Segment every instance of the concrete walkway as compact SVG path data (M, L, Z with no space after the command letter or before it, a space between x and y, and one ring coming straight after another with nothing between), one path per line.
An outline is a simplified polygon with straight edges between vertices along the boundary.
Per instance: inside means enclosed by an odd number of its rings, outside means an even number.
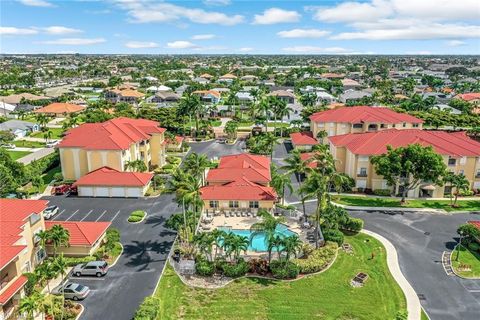
M336 203L332 201L333 204L337 206L341 207L347 210L358 211L376 211L399 212L421 212L430 213L447 214L447 211L446 211L442 209L424 208L416 208L394 207L372 207L354 206L350 206Z
M50 154L54 153L55 149L56 148L42 148L26 156L16 160L18 161L16 162L24 163L22 164L27 165L31 163L32 161L40 159Z
M18 140L22 140L38 142L45 142L45 138L41 138L35 137L25 136L27 137L23 137L20 139L16 139Z
M382 243L386 250L387 256L387 264L390 271L396 282L398 283L405 295L407 306L408 316L408 320L421 320L421 306L420 301L416 293L401 271L398 260L398 256L397 252L395 248L389 240L378 234L365 229L361 231L368 235L373 237L378 240Z

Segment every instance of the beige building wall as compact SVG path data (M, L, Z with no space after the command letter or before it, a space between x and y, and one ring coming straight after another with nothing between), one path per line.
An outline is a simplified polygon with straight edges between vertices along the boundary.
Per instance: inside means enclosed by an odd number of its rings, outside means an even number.
M249 206L249 202L251 201L244 201L246 200L240 201L239 199L239 207L237 208L230 208L229 205L229 200L219 200L218 203L218 207L216 207L210 206L210 200L204 200L204 208L207 209L229 210L242 209L250 209ZM274 201L258 201L259 203L259 208L263 208L269 210L273 208L274 206ZM253 208L250 210L254 210Z

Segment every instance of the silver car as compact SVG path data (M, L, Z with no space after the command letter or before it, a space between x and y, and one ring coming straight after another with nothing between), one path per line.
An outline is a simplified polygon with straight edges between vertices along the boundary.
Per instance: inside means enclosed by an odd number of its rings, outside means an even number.
M63 285L61 285L52 290L52 293L56 295L61 295L63 291L63 293L66 299L70 299L76 301L85 299L88 295L90 291L88 287L77 283L67 283Z
M58 213L59 210L58 206L50 206L46 208L43 213L44 219L51 219L54 215Z
M106 275L108 271L108 266L107 262L103 261L93 261L87 263L79 264L74 267L72 271L73 275L78 276L76 277L83 276L95 276L100 277Z

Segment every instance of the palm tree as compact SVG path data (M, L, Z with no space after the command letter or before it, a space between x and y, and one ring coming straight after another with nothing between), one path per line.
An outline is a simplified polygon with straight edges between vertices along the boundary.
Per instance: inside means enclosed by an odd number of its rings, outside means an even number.
M235 261L238 262L242 251L246 253L247 250L250 242L248 238L240 235L233 235L229 242L230 250L232 253L233 251Z
M264 209L260 209L257 214L262 220L253 224L250 228L252 232L250 238L251 243L255 236L259 234L264 233L265 235L265 239L268 250L268 257L269 263L271 260L271 252L274 246L272 243L275 235L276 235L276 229L278 225L285 222L285 218L283 217L276 218L269 213L269 212Z
M210 165L210 161L209 161L207 156L203 154L191 153L191 154L187 156L184 167L188 169L186 170L195 176L200 178L201 180L201 184L204 185L206 180L205 173L206 175L206 170Z
M45 296L41 293L37 291L34 291L31 295L21 298L18 311L21 314L25 314L27 320L34 320L34 316L35 312L44 310L45 298Z
M61 274L61 282L62 284L66 275L66 270L68 266L67 262L62 253L57 257L53 260L52 265L53 263L53 268L59 273ZM63 320L64 312L65 297L62 289L62 305L61 320Z
M238 126L238 122L233 120L229 121L228 121L225 126L224 131L228 134L229 138L236 138L237 134Z
M299 238L297 235L290 235L292 236L285 237L282 242L283 248L286 254L286 260L287 262L292 254L296 257L297 257L297 253L299 252L303 245L303 243Z
M279 139L275 135L271 133L266 133L262 138L269 151L271 160L273 159L273 154L275 146L276 145L280 143Z
M218 249L222 247L223 240L226 234L226 232L222 230L218 229L214 229L211 233L214 240L215 247L215 251L213 259L214 262L216 258L218 253Z
M20 110L15 113L17 113L17 117L21 120L24 120L25 116L26 118L27 112L24 110Z
M198 246L200 252L204 254L207 259L207 260L212 261L214 259L212 255L213 246L215 242L215 238L213 234L211 233L203 232L194 236L193 242Z
M132 171L139 172L146 172L148 169L144 161L140 159L136 159L138 160L127 161L125 164L125 170L131 169Z
M182 98L179 104L179 112L183 115L191 116L193 114L195 117L195 125L196 129L195 136L197 136L199 128L199 120L202 112L203 106L203 105L199 97L190 93L183 97Z
M42 128L44 128L49 121L49 119L46 115L42 113L39 113L35 115L36 121L40 126Z
M313 93L306 93L302 95L301 95L299 100L303 107L313 107L316 105L317 101L317 96Z
M48 143L48 142L51 138L53 134L51 130L47 130L44 134L45 141Z
M449 183L451 187L450 192L450 199L452 199L453 189L454 188L456 189L454 195L454 200L451 206L456 208L457 204L458 196L460 191L464 190L468 190L470 186L470 183L464 174L456 174L452 172L450 172L443 178L444 182Z
M324 143L324 139L328 136L328 134L326 130L320 130L317 134L316 138L320 141L322 142L320 143Z
M301 159L301 154L298 149L295 149L291 152L290 156L285 159L286 164L283 168L287 173L291 174L295 174L298 182L299 182L299 186L298 191L301 198L302 205L303 209L303 213L306 221L306 214L305 201L303 193L302 183L302 177L305 176L310 169L306 162Z
M69 231L62 226L60 225L55 225L48 231L50 234L49 240L52 242L54 249L54 258L55 256L56 258L57 254L58 247L63 246L65 247L69 245L69 240L70 236Z
M265 119L265 124L266 132L268 132L268 117L270 112L272 108L270 102L268 101L269 100L265 98L261 100L260 101L258 105L258 111L263 112L264 115L266 120Z
M285 101L278 98L276 98L275 111L275 117L280 120L280 123L283 124L283 118L285 117L289 117L291 112L293 111L292 108L288 107L286 102ZM283 134L283 127L281 124L280 129L280 135L282 138Z
M277 193L281 195L283 206L285 203L285 191L286 187L292 194L293 190L293 189L291 181L291 177L290 173L286 172L287 173L279 173L277 169L274 164L272 164L271 173L272 178L271 183L272 187L274 188Z

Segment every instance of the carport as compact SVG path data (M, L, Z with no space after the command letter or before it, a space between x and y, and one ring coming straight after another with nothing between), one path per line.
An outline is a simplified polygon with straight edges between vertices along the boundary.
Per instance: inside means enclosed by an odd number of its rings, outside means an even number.
M149 188L153 174L149 173L131 172L123 172L107 167L103 167L91 172L77 180L74 185L78 188L78 195L82 197L122 197L126 198L133 197L142 197Z

